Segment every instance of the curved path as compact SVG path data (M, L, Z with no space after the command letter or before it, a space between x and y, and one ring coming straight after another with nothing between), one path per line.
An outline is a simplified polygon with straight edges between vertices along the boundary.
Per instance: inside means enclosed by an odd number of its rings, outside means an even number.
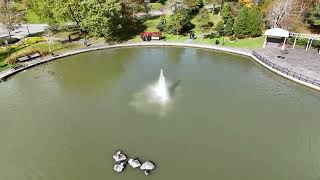
M234 48L230 47L224 47L216 46L208 44L190 43L168 42L159 41L157 42L146 42L128 43L112 45L105 45L88 47L67 52L54 56L48 56L40 58L23 63L24 66L17 69L11 68L4 71L0 72L0 81L19 72L31 67L47 62L72 55L73 55L90 51L105 49L112 48L128 47L149 46L169 46L186 47L201 48L215 50L232 53L246 56L250 57L257 62L266 68L286 78L306 86L320 91L320 85L311 82L307 82L303 79L291 75L271 66L267 62L252 51L247 49Z

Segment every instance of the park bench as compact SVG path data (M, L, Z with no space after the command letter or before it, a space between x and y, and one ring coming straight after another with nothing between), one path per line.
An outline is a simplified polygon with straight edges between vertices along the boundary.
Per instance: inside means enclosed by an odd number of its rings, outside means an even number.
M21 57L17 59L19 63L20 62L23 62L31 60L42 56L41 55L40 53L36 53L34 54L33 54Z

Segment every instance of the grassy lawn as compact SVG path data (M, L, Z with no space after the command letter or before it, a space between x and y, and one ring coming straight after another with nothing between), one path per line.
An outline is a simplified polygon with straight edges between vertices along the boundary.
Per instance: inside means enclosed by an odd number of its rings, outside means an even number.
M158 31L156 28L159 23L160 23L160 19L162 18L158 17L155 17L153 18L152 18L144 22L144 25L148 28L144 31Z
M225 37L224 40L225 43L224 46L253 49L254 48L258 48L262 46L264 40L263 37L241 39L239 39L235 42L230 41L228 37ZM156 17L145 21L144 25L147 27L146 31L158 31L156 28L160 21L160 17ZM177 36L173 34L167 34L166 32L165 37L166 35L166 41L171 42L175 41L176 42L185 42L189 39L188 34L182 35ZM194 40L194 42L201 43L211 44L215 44L216 40L217 40L221 41L219 45L222 45L223 40L223 38L224 37L214 38L213 39L207 38L198 38ZM198 23L197 19L198 15L195 15L191 21L195 26L194 30L195 34L199 37L201 35L201 31L198 27ZM210 17L214 23L215 25L221 20L221 16L211 14ZM133 39L129 41L131 42L140 42L141 40L139 36L137 36Z
M264 39L263 37L251 38L241 39L237 39L237 41L235 42L230 41L228 37L225 37L224 39L225 43L224 46L236 47L241 48L247 48L249 49L258 48L262 47ZM222 45L223 39L223 37L219 37L221 38L215 38L211 39L207 38L201 39L202 38L197 38L194 42L211 44L215 44L216 40L218 40L220 41L220 45Z
M195 25L195 28L193 30L196 34L200 34L201 33L201 29L199 27L199 23L197 19L199 16L199 14L195 15L191 21L191 23ZM214 28L217 25L220 20L221 22L221 17L217 15L210 14L209 19L210 17L210 19L214 24Z
M21 53L27 52L33 49L38 49L43 52L47 52L49 51L49 47L47 42L40 42L35 44L19 49L20 48L16 48L11 54L13 56L14 56ZM55 42L53 46L51 48L54 53L58 53L63 52L69 50L76 49L82 47L82 45L77 42L69 43L65 43L63 44L59 42ZM9 68L13 66L11 65L4 66L5 63L4 63L9 54L8 55L8 50L5 48L0 48L0 71L1 71Z
M0 71L2 71L10 68L14 65L10 65L10 64L3 67L2 68L2 63L0 61Z
M69 50L74 49L81 47L81 44L77 43L78 42L68 43L64 43L64 44L59 42L55 42L51 48L53 52L57 53ZM39 42L41 43L34 44L30 46L24 48L16 52L16 53L20 53L34 49L39 49L41 51L49 51L49 47L47 42Z
M152 10L156 11L160 11L160 9L164 7L164 5L160 3L151 3L151 6Z

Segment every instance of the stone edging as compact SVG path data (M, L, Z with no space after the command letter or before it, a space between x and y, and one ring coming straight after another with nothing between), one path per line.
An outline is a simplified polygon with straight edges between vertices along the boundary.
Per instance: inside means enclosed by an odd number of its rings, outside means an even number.
M273 72L286 78L303 85L320 91L320 87L295 78L281 72L269 66L254 56L250 50L243 50L235 48L221 47L208 44L187 43L165 42L142 42L140 43L128 43L112 45L105 45L72 51L60 54L57 56L50 56L39 59L36 59L25 63L25 66L16 70L12 68L8 69L4 71L0 72L0 79L4 79L9 77L19 72L40 64L48 62L65 57L86 52L99 50L106 49L126 47L150 46L166 46L187 47L198 48L215 50L232 53L245 56L250 57L261 65Z

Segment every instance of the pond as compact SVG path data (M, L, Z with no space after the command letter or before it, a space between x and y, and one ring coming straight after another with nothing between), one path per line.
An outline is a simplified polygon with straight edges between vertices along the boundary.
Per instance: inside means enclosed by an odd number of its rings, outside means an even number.
M96 51L64 58L51 63L38 66L16 75L0 85L0 180L138 180L142 179L165 180L214 180L307 180L320 179L320 93L287 80L267 70L248 58L219 52L191 48L152 47L148 48L127 48ZM142 160L150 160L156 162L157 168L147 177L139 170L127 167L122 174L114 173L112 156L118 148L122 150L130 157L138 157ZM170 103L163 106L155 106L145 103L141 93L158 80L161 67L168 85L176 85L170 95Z

